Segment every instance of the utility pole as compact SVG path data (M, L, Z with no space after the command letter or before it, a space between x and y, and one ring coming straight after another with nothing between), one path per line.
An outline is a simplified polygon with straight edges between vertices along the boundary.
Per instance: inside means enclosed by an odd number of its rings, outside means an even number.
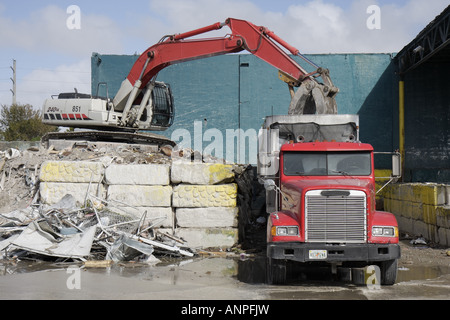
M17 60L13 59L13 66L9 68L11 68L13 72L13 78L10 78L13 83L13 87L12 91L10 88L10 90L12 93L12 101L13 105L15 105L17 101L16 100L16 92L17 94L16 87L16 61Z

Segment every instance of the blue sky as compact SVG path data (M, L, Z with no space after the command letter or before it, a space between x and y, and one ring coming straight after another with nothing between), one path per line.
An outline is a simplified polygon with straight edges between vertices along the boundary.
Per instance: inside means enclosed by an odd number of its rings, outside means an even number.
M20 1L0 0L0 104L11 104L12 58L17 60L17 100L21 103L29 103L37 108L41 107L44 100L52 95L78 87L79 91L90 92L90 59L92 52L107 54L132 54L142 52L166 34L180 33L221 21L229 17L244 19L267 27L304 53L398 52L422 30L431 20L448 6L448 0L351 0L344 1L314 0L163 0L97 1L72 0L64 1L47 0L33 1ZM80 30L70 30L66 23L70 15L66 10L71 4L80 7ZM370 15L366 11L371 4L380 7L380 29L369 29L366 23ZM223 30L204 36L224 36L229 30Z

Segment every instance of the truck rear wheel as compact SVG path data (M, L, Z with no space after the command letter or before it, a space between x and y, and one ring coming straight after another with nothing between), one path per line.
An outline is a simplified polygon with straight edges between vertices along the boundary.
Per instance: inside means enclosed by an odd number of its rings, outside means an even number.
M287 272L286 265L286 260L274 259L268 257L267 259L266 268L266 280L268 284L272 284L281 285L286 283L286 276Z
M381 276L381 285L391 285L395 284L397 276L398 268L398 260L397 259L393 260L383 261L380 266Z

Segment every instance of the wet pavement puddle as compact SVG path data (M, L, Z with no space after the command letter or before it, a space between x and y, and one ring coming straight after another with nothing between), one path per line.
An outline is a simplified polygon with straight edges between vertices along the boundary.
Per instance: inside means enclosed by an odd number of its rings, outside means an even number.
M223 274L223 279L228 277L236 279L240 282L248 284L266 284L266 266L265 257L253 257L248 259L230 258L208 258L218 261L205 270L196 271L195 263L190 268L189 266L192 262L197 262L207 258L192 259L152 265L125 263L106 268L97 268L89 269L90 272L101 274L117 274L123 277L127 277L140 278L144 280L149 280L153 277L148 274L169 274L187 267L192 269L187 274L193 275L198 274L203 274L207 275L212 273ZM345 285L349 282L338 278L331 273L330 268L295 268L290 270L288 278L289 284L298 285L306 284L327 285ZM16 262L4 260L0 260L0 277L5 275L18 274L47 271L62 270L72 266L82 267L82 263L65 263L22 261ZM446 274L450 274L450 266L423 266L407 265L398 267L397 283L418 280L423 280L434 279Z

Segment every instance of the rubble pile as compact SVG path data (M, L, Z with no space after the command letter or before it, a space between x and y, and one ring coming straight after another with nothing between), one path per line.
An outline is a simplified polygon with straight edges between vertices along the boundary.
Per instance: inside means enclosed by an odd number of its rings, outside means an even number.
M150 262L157 261L156 256L167 255L179 257L193 257L198 249L214 246L233 247L238 241L238 234L243 237L243 226L252 219L251 209L252 191L250 174L247 166L228 164L212 157L204 157L202 162L192 162L193 158L179 157L180 151L174 160L171 147L161 147L156 151L135 145L121 144L113 146L98 146L92 143L73 143L67 148L30 148L20 152L15 149L0 152L0 250L3 258L24 257L63 259L125 261L136 260ZM206 238L215 233L221 235L212 242Z

